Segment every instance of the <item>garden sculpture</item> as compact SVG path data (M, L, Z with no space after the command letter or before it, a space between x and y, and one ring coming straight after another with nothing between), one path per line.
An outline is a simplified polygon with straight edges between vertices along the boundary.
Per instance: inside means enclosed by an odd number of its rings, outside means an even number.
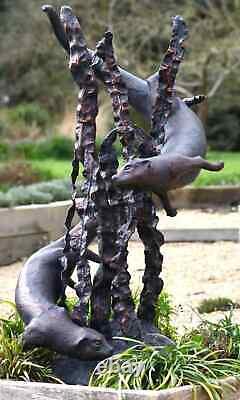
M48 16L58 41L68 54L70 71L79 89L72 178L72 204L66 216L66 236L35 253L26 263L20 275L16 291L16 305L26 325L23 339L25 346L44 346L59 353L85 360L100 360L121 349L121 340L114 340L113 336L139 339L148 343L163 345L173 343L154 327L155 304L164 284L160 276L163 259L160 248L164 243L164 236L157 229L158 219L151 193L157 193L168 216L175 216L176 212L168 199L168 191L191 183L203 168L214 172L223 168L223 163L211 163L203 158L206 153L206 138L202 124L190 107L204 100L204 95L182 100L176 96L174 88L176 76L184 54L184 43L188 33L184 20L177 15L172 22L172 35L168 49L158 72L146 80L141 79L120 68L115 59L112 33L108 31L97 45L94 51L87 48L79 20L69 7L63 6L59 15L52 6L47 5L42 8ZM127 260L129 241L136 229L145 249L145 269L143 279L143 287L137 312L132 298ZM96 119L98 112L98 80L104 84L111 100L115 126L103 140L99 152L96 151ZM132 122L129 112L129 103L151 123L150 133L146 133ZM68 285L75 289L78 301L71 313L65 307L65 290ZM114 143L120 139L125 164L120 171ZM80 162L83 166L83 181L80 195L77 183ZM89 259L100 264L92 281ZM92 253L88 247L95 238L98 243L99 254ZM80 222L72 229L72 223L75 213L79 214ZM75 269L77 273L77 283L73 282L71 275Z

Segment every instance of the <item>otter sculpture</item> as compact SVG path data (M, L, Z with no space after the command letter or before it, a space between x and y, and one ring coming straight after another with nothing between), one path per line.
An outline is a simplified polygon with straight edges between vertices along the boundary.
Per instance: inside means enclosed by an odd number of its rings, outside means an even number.
M158 248L164 243L163 235L157 229L158 218L151 197L147 192L155 192L161 199L169 216L176 215L168 201L167 192L190 183L197 177L201 168L213 171L223 169L223 163L211 163L203 159L206 153L206 136L202 124L190 106L203 100L201 96L183 100L177 97L173 89L179 64L183 57L183 44L187 31L185 23L181 17L173 18L173 33L169 49L159 72L144 81L117 66L112 43L112 34L108 31L94 52L87 48L79 21L68 7L62 7L60 15L50 6L44 6L43 11L47 13L57 38L70 57L70 69L74 79L80 89L72 177L73 190L72 205L66 218L67 236L58 240L34 254L25 264L19 278L16 290L16 305L26 325L23 337L25 346L45 346L59 353L85 360L98 360L109 356L114 351L101 332L107 332L112 307L118 332L145 340L146 332L156 336L156 343L173 343L157 334L153 327L156 300L164 285L160 275L163 258ZM84 311L88 310L89 288L85 283L89 277L88 259L101 263L100 271L93 283L91 302L93 317L89 325L97 330L81 325L77 317L73 321L65 308L58 303L64 294L66 283L63 278L64 269L61 261L64 251L67 264L67 274L69 279L76 265L80 283L79 295L86 299ZM136 315L129 285L130 276L127 270L127 247L129 239L136 228L145 248L145 274L143 280L144 285ZM116 128L104 141L99 156L95 148L97 105L97 77L106 87L111 98ZM84 205L80 223L75 229L80 232L75 250L71 246L71 225L76 206L76 182L79 170L79 160L84 164ZM151 123L154 128L148 136L134 125L129 117L128 102ZM121 170L117 172L118 161L112 145L118 134L128 161ZM87 249L90 242L97 234L99 243L99 257ZM80 306L76 313L82 310Z
M25 264L20 274L17 285L15 298L17 307L26 325L23 337L24 348L36 346L46 347L56 352L84 360L100 360L110 356L112 352L112 348L107 342L103 335L92 329L79 326L72 321L66 309L57 305L58 300L60 299L63 291L61 275L62 271L61 258L63 253L64 243L64 238L61 238L33 254ZM70 259L71 264L74 269L76 258L76 254L72 253ZM97 256L88 250L88 258L97 261Z

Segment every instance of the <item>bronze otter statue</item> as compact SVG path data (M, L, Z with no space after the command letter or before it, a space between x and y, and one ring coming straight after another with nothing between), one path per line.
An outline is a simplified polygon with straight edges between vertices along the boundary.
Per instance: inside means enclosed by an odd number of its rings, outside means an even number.
M106 358L112 354L112 347L108 344L104 336L93 329L79 326L72 321L66 309L56 304L62 293L62 285L61 272L62 274L61 258L63 254L64 242L64 238L61 238L33 254L25 264L19 276L15 297L17 308L26 325L23 337L23 341L25 348L36 346L46 347L61 354L66 354L69 356L83 360L100 360ZM74 268L76 256L73 251L71 262ZM88 257L91 258L91 252Z
M133 189L138 189L152 192L158 195L164 203L166 193L171 190L183 187L193 182L199 174L201 169L212 171L220 171L224 166L223 162L212 163L204 159L206 152L206 138L204 129L201 122L195 113L180 99L177 96L174 100L173 106L165 131L165 140L161 150L161 154L153 157L141 159L133 159L121 168L117 175L113 176L113 182L121 187ZM172 213L168 204L164 204L166 210L168 215L173 216L177 214ZM145 116L149 115L146 109L150 108L148 103L145 110ZM155 79L153 75L152 84Z
M64 239L62 238L34 254L26 263L19 278L16 293L16 301L17 307L26 325L23 339L26 346L44 346L61 353L84 360L101 359L108 357L112 352L111 347L100 333L86 327L80 327L72 321L66 310L58 305L58 301L61 296L63 287L61 258L64 247ZM200 121L186 104L191 105L192 101L185 102L177 97L174 97L170 116L166 125L164 145L160 156L132 161L125 166L125 172L132 167L132 173L126 173L126 178L122 179L125 174L121 172L112 179L120 185L131 186L156 192L162 199L167 192L173 188L182 186L193 181L198 174L201 168L216 170L222 168L222 164L211 164L201 158L206 154L206 142L205 133ZM157 93L159 77L157 73L145 81L125 71L120 69L122 79L127 89L130 104L150 122ZM44 10L48 15L54 28L55 33L63 47L69 52L69 44L61 20L51 6L45 6ZM96 54L88 50L91 66L100 80L104 80L103 60L97 59ZM73 252L71 261L74 269L76 257ZM151 169L151 178L148 177ZM156 243L160 242L157 237Z

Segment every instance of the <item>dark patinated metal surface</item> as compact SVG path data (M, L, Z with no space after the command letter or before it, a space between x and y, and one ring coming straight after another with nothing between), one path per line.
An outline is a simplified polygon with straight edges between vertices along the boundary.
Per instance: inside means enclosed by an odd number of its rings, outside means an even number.
M35 253L25 264L20 274L16 290L16 303L18 310L26 325L23 337L23 341L26 348L36 346L47 347L59 353L82 359L93 360L106 358L111 354L112 349L105 339L103 335L91 329L84 327L80 327L72 321L66 309L56 304L62 293L62 282L61 275L62 271L61 258L63 253L64 243L64 239L62 238ZM72 252L69 258L70 267L74 269L76 262L76 253Z
M66 236L36 253L25 264L16 289L16 305L26 324L24 339L27 346L46 346L58 352L84 360L97 360L108 356L112 350L105 337L110 341L113 335L138 338L153 344L168 344L172 342L161 336L153 325L156 301L163 287L161 276L163 258L159 248L164 244L164 237L157 229L158 220L151 192L157 193L161 199L167 215L174 216L176 212L171 206L166 192L173 188L183 186L196 178L201 168L216 170L221 168L222 164L211 164L202 158L206 151L206 139L202 124L189 107L203 100L202 96L182 100L176 97L174 86L179 66L184 54L184 41L188 35L185 21L179 15L173 19L172 34L169 47L158 72L146 80L141 79L120 68L115 58L111 32L106 32L94 51L88 49L78 18L73 13L71 8L63 6L59 15L51 6L44 6L43 10L48 16L57 39L69 56L69 69L79 90L76 118L75 142L72 175L72 203L65 220ZM136 314L129 285L130 279L127 261L129 239L136 229L144 246L145 268L139 307ZM99 155L96 151L96 119L98 111L98 78L103 82L111 99L115 127L103 140ZM66 309L55 304L60 300L64 306L66 285L75 288L79 300L70 317ZM131 121L129 113L129 103L147 119L151 122L151 129L148 135ZM123 156L127 164L118 173L118 162L114 144L118 136L122 145ZM79 162L83 165L82 202L78 197ZM99 268L92 283L88 259L100 263ZM96 236L98 241L99 255L90 252L88 246ZM80 224L72 231L72 223L75 212L80 216ZM77 271L77 284L70 279L75 267ZM114 342L115 351L121 350L121 343Z

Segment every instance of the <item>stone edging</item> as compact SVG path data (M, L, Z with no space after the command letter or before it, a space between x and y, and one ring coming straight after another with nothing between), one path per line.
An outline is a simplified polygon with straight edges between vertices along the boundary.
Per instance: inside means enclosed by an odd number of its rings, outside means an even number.
M112 389L98 388L93 388L82 386L52 384L40 383L30 383L2 380L0 380L0 400L23 400L27 399L36 400L193 400L193 390L191 386L185 386L174 389L169 389L160 391L130 390L117 391ZM220 383L223 388L223 395L222 400L240 400L240 381L235 378L228 378L225 380L220 381ZM209 400L208 396L200 389L197 390L197 400ZM226 386L224 388L224 383L231 384L235 389L234 391L230 391Z
M233 205L240 204L240 186L228 185L230 186L209 186L200 188L188 187L170 192L170 198L173 204L177 208L205 208L210 206L219 207L224 207Z
M63 234L63 224L65 217L66 211L72 201L63 201L44 205L36 205L22 206L11 208L1 208L0 211L0 266L10 264L21 258L29 255L48 242L57 238ZM170 196L174 205L178 208L197 208L210 205L214 200L216 205L220 206L234 204L240 201L240 187L229 186L231 187L219 187L201 188L197 189L189 187L171 193ZM239 241L240 236L238 228L230 228L228 229L171 229L163 230L166 242L199 241L216 241L220 240ZM134 235L133 240L138 240L138 236Z

